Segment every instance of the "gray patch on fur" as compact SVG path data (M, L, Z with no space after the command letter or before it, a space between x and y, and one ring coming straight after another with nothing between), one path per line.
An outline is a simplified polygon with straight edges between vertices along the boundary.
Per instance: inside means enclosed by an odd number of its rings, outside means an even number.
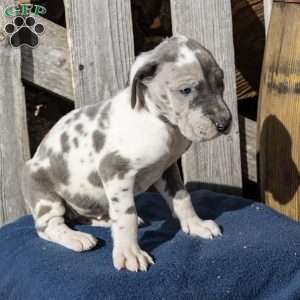
M136 213L136 208L134 206L130 206L132 207L127 208L125 212L127 214L132 214Z
M83 134L83 124L80 123L76 125L75 128L75 129L78 133Z
M85 110L86 111L84 111L86 115L91 119L89 120L94 120L98 112L98 106L94 105L90 105L92 106L88 106Z
M118 154L119 153L115 151L104 156L100 164L100 171L102 179L106 182L111 180L116 176L118 176L118 179L123 179L126 174L130 171L130 162L128 159L124 158Z
M68 202L75 204L77 207L91 211L93 215L99 215L103 214L104 208L100 205L100 201L89 196L85 194L75 193L77 194L72 195L68 192L64 192L63 195L64 199Z
M102 187L102 184L101 179L96 171L95 171L91 173L90 174L88 177L88 181L94 186L98 187Z
M170 62L174 62L178 59L179 45L178 40L175 36L171 38L167 39L159 45L154 49L152 50L153 54L153 60L160 63Z
M43 232L47 229L48 225L49 224L42 226L37 226L36 229L37 231L42 233Z
M102 148L103 148L105 141L105 135L98 130L94 131L92 136L93 142L93 146L96 152L99 153Z
M67 125L71 123L72 119L71 121L71 118L69 118L65 121L65 125L66 123Z
M198 50L203 48L196 40L192 39L187 39L189 40L185 43L188 48L193 51Z
M126 192L130 189L127 188L122 189L123 192Z
M51 172L51 168L40 168L35 171L32 170L30 164L25 164L22 174L22 189L24 197L33 212L40 199L45 199L50 202L54 203L55 202L61 202L61 198L56 194L55 189L55 180L57 181L53 176Z
M78 120L81 115L81 110L78 110L78 111L74 113L73 118L73 120L76 120L74 121Z
M109 115L111 107L111 102L110 102L106 104L103 108L101 112L101 114L99 120L99 124L100 128L105 129L107 129L109 125Z
M39 209L37 216L37 218L39 218L46 214L50 211L51 211L51 207L49 206L42 205Z
M68 134L65 132L63 132L60 138L62 150L62 152L68 153L70 151L69 138Z
M38 170L30 174L32 178L35 182L39 184L39 186L46 190L52 190L54 187L54 185L50 176L50 174L49 169L41 168L38 169Z
M73 142L76 148L80 147L79 146L79 143L78 138L74 137L76 138L73 138Z
M69 172L67 162L64 158L62 154L55 154L50 156L50 170L49 170L54 179L55 179L60 183L67 185L69 182L70 173Z
M162 178L166 183L166 185L165 189L171 197L174 197L178 191L184 190L184 186L180 176L179 170L177 164L178 163L175 163L171 166L163 173Z
M175 199L177 200L181 200L186 199L189 195L189 193L185 190L179 190L181 191L177 191L175 195Z

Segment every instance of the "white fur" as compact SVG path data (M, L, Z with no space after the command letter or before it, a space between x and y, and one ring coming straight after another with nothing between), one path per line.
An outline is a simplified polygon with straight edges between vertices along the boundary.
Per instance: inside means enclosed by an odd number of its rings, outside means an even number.
M190 50L187 46L183 45L179 47L179 56L178 60L175 64L178 66L182 66L184 65L196 63L197 64L199 63L193 51Z

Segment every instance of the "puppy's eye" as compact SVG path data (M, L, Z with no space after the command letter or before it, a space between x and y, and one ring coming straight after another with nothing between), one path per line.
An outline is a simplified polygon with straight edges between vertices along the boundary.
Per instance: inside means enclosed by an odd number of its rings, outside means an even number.
M184 95L188 95L191 94L192 90L191 88L187 88L180 90L180 93Z

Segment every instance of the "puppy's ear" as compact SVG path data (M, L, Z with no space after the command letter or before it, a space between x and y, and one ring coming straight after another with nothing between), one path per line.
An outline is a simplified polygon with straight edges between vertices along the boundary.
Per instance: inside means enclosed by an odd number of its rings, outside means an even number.
M144 90L146 89L147 83L148 82L154 77L158 66L158 64L154 62L150 62L152 63L147 63L139 68L136 72L131 82L131 106L133 110L138 104L139 109L145 105L144 94Z

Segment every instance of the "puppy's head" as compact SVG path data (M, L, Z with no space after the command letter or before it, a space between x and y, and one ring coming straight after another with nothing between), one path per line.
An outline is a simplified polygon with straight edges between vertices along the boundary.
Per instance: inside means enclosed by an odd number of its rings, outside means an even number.
M131 70L130 83L132 94L131 102L132 108L137 109L145 106L150 105L155 109L157 113L174 125L178 126L182 134L187 138L191 140L203 141L211 139L222 133L227 133L231 122L231 114L223 99L224 86L223 79L224 75L221 69L210 52L194 40L181 36L177 36L166 40L151 51L143 53L138 57Z

